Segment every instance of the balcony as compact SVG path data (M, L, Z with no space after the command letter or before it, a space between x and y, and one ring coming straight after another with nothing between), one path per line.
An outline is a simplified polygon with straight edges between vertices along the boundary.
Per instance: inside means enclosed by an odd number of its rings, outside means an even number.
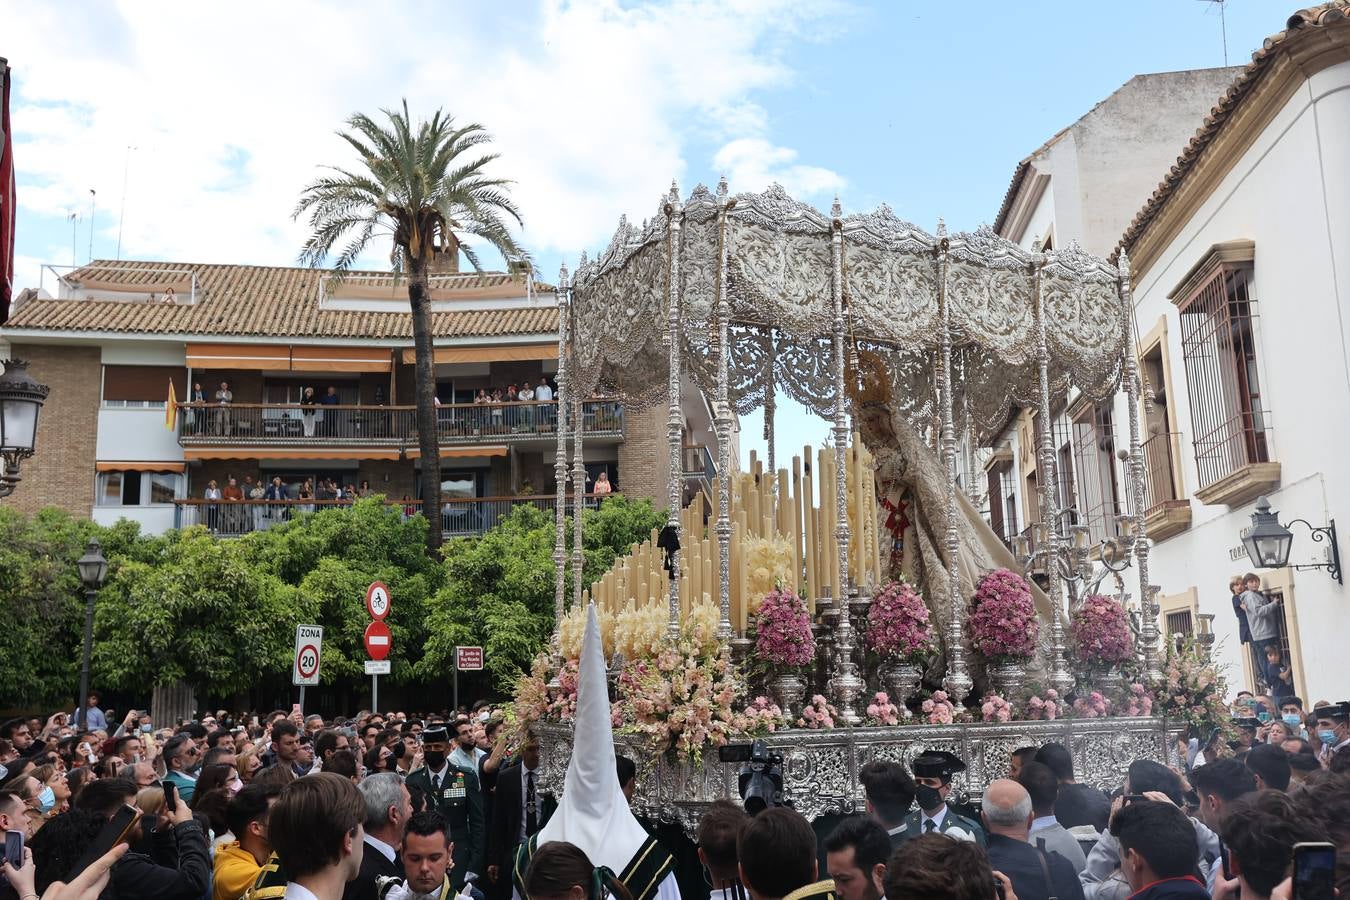
M192 498L174 500L174 528L180 529L200 525L221 537L237 537L255 531L264 531L278 524L324 509L351 507L348 500L289 500L275 501L260 500L218 501ZM481 535L509 516L516 506L528 505L551 513L555 509L556 495L531 495L508 497L452 498L442 502L442 530L447 538ZM386 506L402 506L405 518L421 513L420 503L414 502L405 506L397 501L385 499ZM583 498L584 509L596 509L605 495L586 494ZM573 499L569 496L564 498L570 512Z
M178 404L178 441L183 448L269 448L273 447L342 449L347 448L385 448L390 451L416 450L419 443L414 406L330 405L303 407L293 404ZM557 402L530 402L526 403L440 405L436 408L440 446L467 446L553 440L556 436ZM590 400L582 404L583 431L587 439L622 439L624 435L624 414L622 402L614 400Z
M1270 459L1269 448L1268 412L1241 412L1231 416L1211 431L1195 440L1196 463L1202 486L1195 491L1195 497L1205 504L1239 507L1260 495L1269 493L1279 486L1281 477L1281 464Z
M1190 528L1192 513L1189 500L1179 495L1175 464L1179 456L1179 433L1158 433L1143 443L1145 486L1144 523L1148 536L1155 541L1164 540Z

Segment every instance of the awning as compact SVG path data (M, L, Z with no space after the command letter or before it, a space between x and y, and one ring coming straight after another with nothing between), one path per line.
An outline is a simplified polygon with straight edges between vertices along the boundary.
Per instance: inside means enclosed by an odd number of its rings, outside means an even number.
M187 459L301 459L324 460L353 460L366 459L399 460L399 449L381 448L366 449L357 447L340 449L324 448L278 448L257 445L249 447L220 447L186 448L183 453Z
M556 360L558 356L558 347L556 343L482 347L434 348L434 362L438 364L543 360ZM415 360L415 349L403 349L402 360L404 364L413 364Z
M294 345L290 347L291 359L291 370L296 371L384 372L389 372L392 366L393 356L389 349L376 347L336 346L327 347L323 346Z
M439 454L441 458L492 457L503 457L507 455L509 449L505 446L497 445L496 446L452 447L440 447ZM410 459L420 458L421 453L420 448L410 447L406 452L406 457Z
M291 347L286 344L224 344L188 343L186 350L186 365L194 369L234 369L280 371L289 371L291 367Z
M181 461L100 461L96 463L96 472L118 471L161 472L176 472L180 473L186 471L186 463Z

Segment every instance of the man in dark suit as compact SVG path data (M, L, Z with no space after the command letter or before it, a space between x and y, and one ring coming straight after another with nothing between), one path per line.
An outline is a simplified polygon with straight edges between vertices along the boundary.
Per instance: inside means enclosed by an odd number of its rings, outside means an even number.
M451 879L456 892L460 891L467 880L476 880L484 874L484 853L487 838L483 797L477 771L457 766L449 760L449 732L445 723L432 723L422 732L424 766L407 775L407 785L419 787L427 799L427 809L437 811L449 822L451 839L454 844Z
M544 826L556 806L554 800L542 792L539 785L540 747L537 737L530 733L521 749L519 763L501 770L497 779L488 845L487 875L492 887L500 890L497 896L510 896L510 871L518 846Z
M1029 829L1034 816L1032 800L1028 792L1017 782L1006 779L1000 779L991 783L984 793L981 815L987 836L987 854L992 868L1003 873L1012 881L1013 889L1019 900L1083 900L1083 889L1074 867L1055 851L1043 851L1029 843Z
M892 849L896 849L909 838L915 836L907 830L906 821L916 793L916 785L902 764L887 760L872 760L863 766L858 775L864 787L867 814L886 830Z
M342 900L379 900L377 879L383 877L403 877L403 868L398 856L402 846L404 829L411 815L411 803L409 793L396 772L371 774L360 783L359 788L365 802L364 850L358 876L346 885Z

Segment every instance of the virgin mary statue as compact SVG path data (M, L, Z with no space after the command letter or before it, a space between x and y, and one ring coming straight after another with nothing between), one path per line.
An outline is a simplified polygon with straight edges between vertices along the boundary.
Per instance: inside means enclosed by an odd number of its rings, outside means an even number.
M919 589L933 614L939 635L942 659L934 661L933 666L945 665L952 594L949 572L950 554L946 541L949 518L947 479L941 460L910 421L897 411L892 394L892 381L884 361L872 352L858 351L856 371L846 380L853 392L858 425L864 442L876 460L875 479L878 498L894 509L903 506L908 523L903 536L904 553L900 572L891 572L893 577L904 577ZM992 569L1005 568L1020 572L1016 559L960 489L955 500L957 602L968 603L980 578ZM1054 614L1049 598L1033 584L1032 591L1038 615L1044 626Z

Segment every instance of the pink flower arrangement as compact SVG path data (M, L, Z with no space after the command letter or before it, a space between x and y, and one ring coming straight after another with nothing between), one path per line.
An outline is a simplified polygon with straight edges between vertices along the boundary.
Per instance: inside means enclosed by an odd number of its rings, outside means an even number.
M1055 720L1060 714L1064 703L1055 689L1051 688L1044 691L1044 695L1034 695L1028 699L1025 710L1026 718L1033 720Z
M1013 715L1012 706L1001 696L997 694L988 694L981 701L981 717L984 722L1007 722L1011 720Z
M1127 716L1150 716L1152 711L1153 700L1145 686L1137 682L1131 684L1123 699L1123 709L1120 714Z
M760 695L742 711L743 726L742 730L747 734L755 735L775 731L787 725L787 720L779 706L771 701L768 697Z
M810 664L814 658L815 648L809 615L801 598L793 591L779 588L769 592L761 603L757 619L756 653L761 662L775 668L797 668Z
M671 652L676 660L663 658L629 664L619 674L618 683L620 699L617 705L624 732L646 734L660 749L672 749L679 759L700 760L704 747L725 745L731 736L746 731L747 718L734 710L733 704L745 691L735 669L722 657Z
M869 608L866 641L868 648L885 658L915 660L931 652L932 642L929 610L917 590L905 581L890 581L876 593Z
M575 716L579 680L578 665L575 660L566 662L557 676L562 688L556 696L551 696L548 687L550 680L549 657L541 653L533 662L530 674L522 676L517 683L513 709L514 717L523 730L539 720L570 722Z
M1105 717L1109 715L1112 706L1111 701L1098 691L1093 691L1087 698L1079 697L1074 700L1073 707L1074 715L1086 718Z
M835 721L838 714L836 709L827 700L824 696L817 694L812 696L810 703L806 705L796 723L798 728L825 729L831 729L835 727Z
M993 661L1029 659L1034 655L1039 635L1039 627L1029 585L1022 577L1004 567L989 572L980 579L973 598L968 627L973 649L987 659Z
M946 692L942 690L936 690L929 699L924 700L921 706L921 711L926 717L929 724L939 724L950 725L955 721L956 711Z
M1092 595L1085 598L1072 614L1069 626L1071 646L1077 659L1088 666L1108 666L1131 660L1134 655L1134 643L1126 612L1117 600L1101 595Z
M1190 641L1179 647L1169 646L1163 681L1156 686L1155 702L1169 722L1184 723L1190 735L1196 737L1207 734L1212 728L1230 728L1230 717L1224 701L1227 692L1225 676L1202 651Z
M912 715L906 707L894 705L886 691L880 691L875 694L866 707L866 716L870 724L879 725L898 725L902 719Z

